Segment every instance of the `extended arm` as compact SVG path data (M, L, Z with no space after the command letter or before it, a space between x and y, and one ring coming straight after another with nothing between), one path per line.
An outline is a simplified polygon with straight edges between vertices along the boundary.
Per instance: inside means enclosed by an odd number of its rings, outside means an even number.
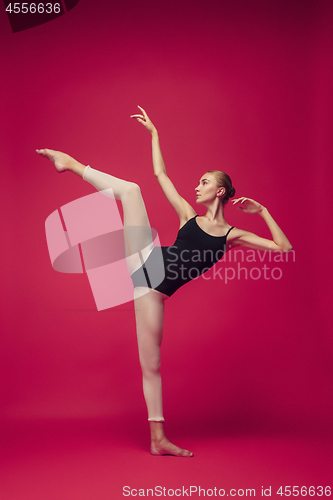
M233 204L242 210L247 213L258 214L264 219L272 235L272 240L262 238L250 232L238 229L235 231L234 238L231 242L231 246L243 246L255 249L267 251L278 251L287 252L292 250L292 245L275 221L266 208L253 200L246 198L241 198L233 201Z
M131 117L136 119L145 126L146 129L151 133L152 139L152 154L154 173L166 197L176 211L179 217L181 226L190 218L193 217L196 213L186 200L180 196L172 182L167 175L166 168L161 151L158 133L156 128L151 121L144 109L138 106L142 113L142 115L132 115Z

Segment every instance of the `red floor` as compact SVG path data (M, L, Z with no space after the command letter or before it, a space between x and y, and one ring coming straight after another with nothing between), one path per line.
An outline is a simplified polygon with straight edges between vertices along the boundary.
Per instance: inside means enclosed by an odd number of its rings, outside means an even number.
M263 496L260 489L272 487L272 498L284 498L276 493L280 486L313 486L317 488L315 497L320 496L320 486L332 486L332 467L333 461L332 438L318 432L316 436L295 435L295 432L260 433L249 430L236 433L237 429L219 430L214 438L212 429L196 431L194 423L187 433L176 427L168 426L170 436L174 442L194 451L195 456L190 459L151 456L148 451L148 438L140 421L103 421L83 422L26 422L3 424L3 442L1 448L2 463L0 482L0 500L103 500L138 497L169 497L173 496L199 498L206 496L219 497L225 492L225 496L251 496L245 489L254 489L257 497ZM309 493L301 498L310 498ZM153 489L158 486L166 490ZM132 494L125 495L131 488Z

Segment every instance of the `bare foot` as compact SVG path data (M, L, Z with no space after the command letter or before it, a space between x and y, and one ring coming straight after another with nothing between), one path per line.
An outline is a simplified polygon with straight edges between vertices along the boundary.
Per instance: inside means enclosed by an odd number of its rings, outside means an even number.
M151 447L151 455L171 455L179 457L192 457L193 453L187 450L182 449L172 444L168 439L164 437L164 438L152 442Z
M57 172L61 173L67 170L73 171L79 175L81 175L85 167L85 166L78 162L73 158L65 153L59 151L55 151L50 149L43 149L39 150L36 150L37 154L38 154L52 161L54 164Z

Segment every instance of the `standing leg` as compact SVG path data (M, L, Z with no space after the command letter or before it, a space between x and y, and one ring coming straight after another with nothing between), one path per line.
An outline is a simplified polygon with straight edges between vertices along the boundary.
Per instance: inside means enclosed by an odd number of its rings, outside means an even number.
M177 456L188 457L193 456L193 453L173 445L165 436L163 423L162 390L160 370L160 348L162 340L163 332L164 301L166 296L155 290L151 290L146 294L135 299L135 309L139 354L143 377L143 387L145 399L148 410L148 420L150 421L151 439L151 453L155 455L161 455L168 454Z

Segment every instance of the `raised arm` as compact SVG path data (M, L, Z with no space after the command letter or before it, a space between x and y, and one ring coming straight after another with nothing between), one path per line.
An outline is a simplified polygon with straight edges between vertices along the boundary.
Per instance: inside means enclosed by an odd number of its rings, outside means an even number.
M167 175L166 168L161 151L158 133L156 128L151 121L143 108L138 106L142 113L140 114L131 115L131 117L136 119L151 133L152 139L152 154L154 173L166 197L176 211L179 217L181 226L188 220L196 214L195 210L191 206L185 199L181 197L172 182Z
M245 197L233 200L233 204L246 213L259 214L265 221L271 233L273 240L271 240L260 237L253 233L235 228L234 233L234 238L230 239L230 247L239 246L243 246L255 249L267 251L278 251L287 252L292 250L292 245L282 231L268 211L265 207L253 200Z

